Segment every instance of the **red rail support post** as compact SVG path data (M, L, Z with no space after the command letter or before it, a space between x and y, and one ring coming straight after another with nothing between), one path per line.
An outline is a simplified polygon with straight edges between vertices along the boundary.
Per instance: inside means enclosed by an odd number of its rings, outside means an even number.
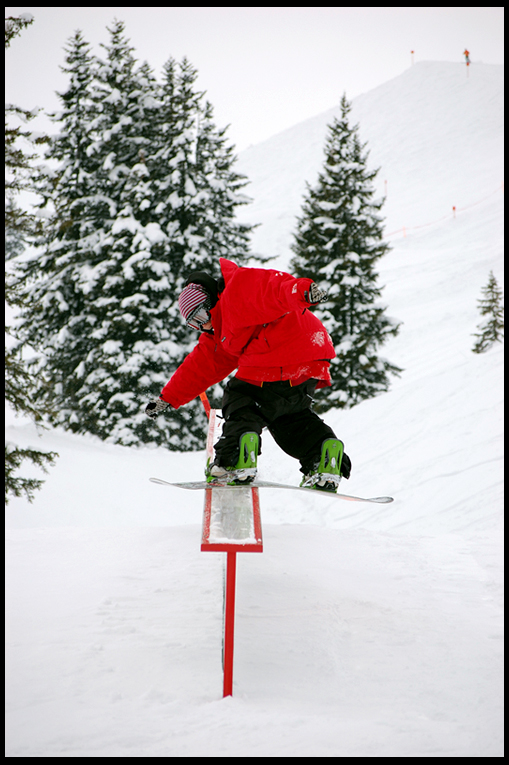
M224 635L223 685L223 697L231 696L233 692L233 668L234 634L235 600L236 572L236 552L227 552L226 585L225 598Z

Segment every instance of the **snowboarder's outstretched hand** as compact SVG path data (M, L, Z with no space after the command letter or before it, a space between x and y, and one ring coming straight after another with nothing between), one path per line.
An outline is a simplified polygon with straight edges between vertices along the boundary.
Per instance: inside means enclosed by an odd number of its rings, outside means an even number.
M157 397L150 401L145 410L145 414L151 418L151 419L155 420L159 414L168 408L170 404L166 402L159 397Z
M309 291L310 292L306 291L305 296L308 302L312 305L316 305L320 303L326 302L328 300L328 296L326 292L320 288L318 286L314 281L310 286Z

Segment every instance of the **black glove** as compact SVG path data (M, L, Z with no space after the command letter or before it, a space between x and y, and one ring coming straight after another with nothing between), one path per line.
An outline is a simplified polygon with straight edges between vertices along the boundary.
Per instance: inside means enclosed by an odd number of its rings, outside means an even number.
M351 471L351 461L347 454L343 453L340 472L341 472L341 476L347 479L350 477Z
M150 401L145 410L145 414L151 418L151 419L155 420L159 414L168 408L170 404L166 402L159 397L157 397Z
M327 293L323 290L319 288L317 284L314 282L310 285L309 292L305 291L305 297L308 302L312 305L316 305L327 301L328 297Z

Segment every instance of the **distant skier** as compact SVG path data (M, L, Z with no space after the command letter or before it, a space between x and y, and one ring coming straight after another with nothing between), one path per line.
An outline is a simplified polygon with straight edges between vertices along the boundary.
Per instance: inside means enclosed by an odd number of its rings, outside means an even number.
M470 65L469 52L466 48L463 55L465 56L465 58L467 67Z
M180 312L189 326L201 332L198 344L177 369L159 396L146 405L145 414L154 419L169 406L176 408L187 403L237 369L236 376L227 383L222 404L224 423L222 436L215 445L215 460L205 469L209 482L248 483L254 480L257 468L257 457L261 452L261 433L265 425L284 452L301 461L302 485L326 491L336 491L341 477L350 477L351 463L331 428L310 409L314 389L331 385L329 368L331 359L336 355L332 342L324 326L309 309L328 298L311 278L295 278L281 271L240 267L228 260L220 259L222 277L217 281L205 272L191 272L178 299Z

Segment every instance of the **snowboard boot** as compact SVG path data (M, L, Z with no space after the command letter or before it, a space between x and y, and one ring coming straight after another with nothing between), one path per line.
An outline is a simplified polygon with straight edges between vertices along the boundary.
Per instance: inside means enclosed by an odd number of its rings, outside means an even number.
M257 459L259 447L259 437L257 433L253 432L243 433L240 439L240 453L236 466L223 467L217 463L217 457L211 464L207 464L205 472L207 482L212 485L216 484L221 485L247 485L254 481L257 471Z
M340 440L331 438L323 441L320 461L305 475L300 485L302 487L309 488L336 493L341 479L341 465L344 445Z

